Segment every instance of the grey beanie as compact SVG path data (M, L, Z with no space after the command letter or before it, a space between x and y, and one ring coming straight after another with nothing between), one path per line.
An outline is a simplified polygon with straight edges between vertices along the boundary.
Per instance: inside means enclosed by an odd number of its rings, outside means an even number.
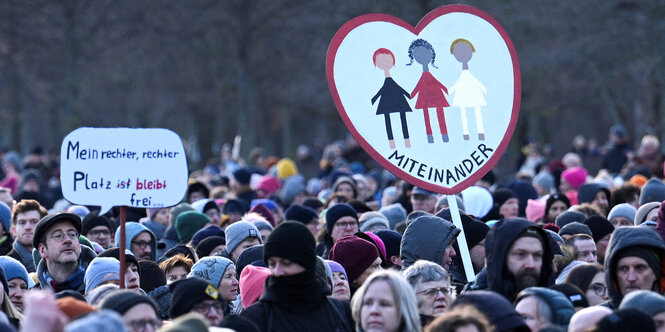
M642 187L641 194L639 200L640 205L651 202L661 202L665 200L665 183L658 179L652 178Z
M437 207L437 211L438 213L439 209L442 205L445 205L445 207L449 207L448 200L448 195L441 195L437 201L435 206ZM460 213L465 213L465 209L464 202L462 197L457 195L454 195L455 198L459 209Z
M382 230L389 230L389 220L382 214L378 212L370 211L371 212L366 212L361 215L359 219L360 224L359 228L361 232L365 232L375 227L380 226Z
M579 222L573 222L568 224L561 228L558 234L561 236L566 235L585 234L591 236L592 236L592 234L589 227L586 225Z
M546 189L548 193L552 193L554 191L555 185L555 180L551 173L545 172L539 172L533 179L532 183L540 186Z
M608 215L607 219L611 222L613 218L618 217L623 217L629 220L633 221L635 217L637 210L635 207L628 203L622 203L613 207L610 211Z
M635 225L639 225L646 221L646 218L649 213L654 209L658 209L662 203L658 202L650 202L642 205L637 210L635 214L635 216L633 220Z
M125 326L122 317L117 312L110 310L99 310L101 311L91 313L83 317L70 322L65 327L64 332L85 332L89 331L102 332L124 332L128 331Z
M650 316L654 316L665 311L665 297L653 291L643 290L635 290L626 295L622 300L619 309L636 308L646 313Z
M584 214L576 211L567 211L562 213L556 218L555 223L558 226L562 228L566 225L570 223L575 222L583 223L587 218Z
M381 208L377 211L384 215L388 219L389 223L389 227L391 230L394 229L397 224L406 220L407 215L407 211L400 203L395 203Z
M205 280L214 286L218 287L225 273L229 267L236 267L231 260L227 258L219 256L207 256L202 258L193 265L190 272L187 277L190 278L197 278Z
M257 227L253 224L249 222L245 221L239 221L234 223L227 227L225 231L226 241L226 252L230 254L235 250L237 246L241 244L244 240L248 238L253 237L257 238L262 245L262 241L260 233Z

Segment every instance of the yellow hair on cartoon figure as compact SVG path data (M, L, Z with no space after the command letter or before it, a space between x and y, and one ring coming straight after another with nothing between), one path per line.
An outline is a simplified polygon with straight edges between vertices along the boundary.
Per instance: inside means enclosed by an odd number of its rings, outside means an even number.
M461 42L467 43L471 48L472 53L475 52L475 49L472 43L465 39L459 38L452 42L450 49L450 53L453 54L453 52L455 45Z

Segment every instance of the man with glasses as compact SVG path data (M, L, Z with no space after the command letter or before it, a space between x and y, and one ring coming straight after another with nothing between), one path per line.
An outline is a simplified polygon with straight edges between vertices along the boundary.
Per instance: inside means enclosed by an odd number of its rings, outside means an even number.
M148 228L141 224L136 222L126 222L125 227L125 249L130 250L139 261L144 260L156 261L156 239L154 234ZM115 238L116 245L120 246L120 234L119 227L116 231Z
M169 312L170 317L174 319L190 312L197 312L204 316L212 328L218 326L224 317L223 308L223 300L217 288L207 281L197 278L187 278L178 281L170 285L171 293L171 298Z
M11 233L14 238L13 249L7 255L21 262L26 268L29 273L35 272L35 266L32 254L34 233L36 226L43 217L47 215L47 211L40 203L35 200L23 200L13 206L11 224Z
M90 240L100 245L104 249L108 249L114 246L112 226L109 220L104 216L100 216L98 211L93 211L84 217L82 221L82 235L86 236Z
M84 279L85 269L92 259L96 256L93 250L86 246L81 246L79 242L79 236L81 229L81 218L73 213L60 213L46 216L40 220L35 229L33 240L33 247L37 248L42 259L37 266L37 275L42 289L52 288L54 292L58 292L69 289L83 293L85 289Z
M129 332L152 332L156 331L161 327L162 323L158 316L158 308L154 301L148 296L127 290L119 290L106 297L101 304L101 309L113 310L122 316L123 323Z

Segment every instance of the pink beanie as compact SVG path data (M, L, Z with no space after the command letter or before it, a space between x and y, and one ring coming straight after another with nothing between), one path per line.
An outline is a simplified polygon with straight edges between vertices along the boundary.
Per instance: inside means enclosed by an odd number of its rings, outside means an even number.
M385 245L382 239L373 233L371 232L364 232L371 238L372 238L377 245L378 248L384 259L386 259L386 252Z
M545 216L546 200L534 199L528 199L526 209L526 217L529 221L536 222Z
M240 278L239 285L241 297L241 303L243 308L247 308L257 301L263 292L265 283L270 274L270 270L267 268L250 265L248 265L243 268Z
M577 166L579 167L574 167L564 170L561 175L561 178L565 180L575 189L579 189L580 186L586 182L587 176L588 174L585 168Z
M281 185L279 180L275 177L268 175L264 175L258 182L256 186L256 190L261 190L265 192L264 196L267 197L275 193L279 190Z

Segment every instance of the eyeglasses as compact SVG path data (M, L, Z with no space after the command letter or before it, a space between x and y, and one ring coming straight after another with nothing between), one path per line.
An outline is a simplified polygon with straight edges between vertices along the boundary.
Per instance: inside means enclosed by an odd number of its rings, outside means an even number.
M193 310L194 310L199 313L204 314L208 312L212 309L214 309L219 312L222 312L222 303L217 301L213 302L215 303L209 303L201 302L203 303L198 303L192 306Z
M151 245L152 243L153 242L139 241L134 241L131 243L137 246L141 249L145 249L146 247Z
M154 330L158 329L162 324L163 323L159 320L155 319L145 319L141 320L133 320L128 323L129 327L134 331L144 331L147 326L149 325Z
M450 296L454 295L455 288L451 287L440 287L436 288L432 288L417 292L419 294L424 294L426 297L433 298L440 292L444 295L450 295Z
M108 230L93 230L88 232L88 235L93 237L102 236L108 236L110 235L110 231Z
M354 228L352 227L357 227L358 223L355 221L351 222L339 222L334 225L334 227L342 229L349 227Z
M608 288L604 285L599 283L594 283L589 286L590 290L591 288L597 296L602 296L606 293L607 289Z
M72 240L77 239L78 239L79 235L79 233L75 231L70 231L65 233L63 232L56 232L50 236L49 237L49 238L54 240L57 242L61 242L67 237Z

